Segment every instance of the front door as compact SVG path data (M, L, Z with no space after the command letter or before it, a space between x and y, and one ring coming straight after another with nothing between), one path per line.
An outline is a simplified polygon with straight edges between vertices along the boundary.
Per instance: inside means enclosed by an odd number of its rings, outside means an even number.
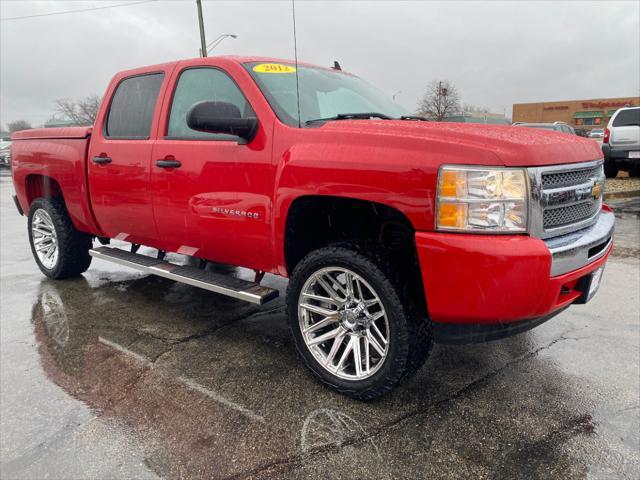
M248 144L242 144L236 136L205 133L190 129L185 119L191 106L202 101L224 102L231 105L230 110L242 118L255 117L254 111L237 85L227 73L215 67L193 67L179 72L171 101L165 107L166 127L155 143L152 158L152 186L154 214L159 234L167 250L220 262L265 269L271 266L269 227L273 176L271 168L271 155L264 126L260 126L256 137Z
M149 184L151 155L153 146L152 129L155 109L165 73L153 73L126 78L119 82L113 95L109 108L104 117L102 129L96 128L93 133L88 154L88 170L89 188L93 209L100 228L107 237L148 245L155 246L158 234L155 228Z

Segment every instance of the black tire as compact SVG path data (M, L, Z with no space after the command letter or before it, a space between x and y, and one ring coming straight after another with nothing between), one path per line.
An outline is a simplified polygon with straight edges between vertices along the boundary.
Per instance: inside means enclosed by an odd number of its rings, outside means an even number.
M640 177L640 166L635 166L629 169L629 176L635 178Z
M402 288L401 277L390 265L385 256L371 248L366 250L356 245L341 245L330 246L311 252L295 267L287 289L287 305L289 326L299 355L310 370L323 384L340 393L361 400L371 400L382 396L394 389L402 381L415 373L426 360L433 344L433 337L430 321L418 314L414 301L401 292L414 290L410 288ZM299 324L298 303L301 292L308 278L320 269L329 267L345 268L357 274L374 288L387 313L389 348L386 358L377 371L370 377L363 379L345 379L333 374L323 367L307 347Z
M604 171L606 178L616 178L618 174L619 170L619 167L614 163L610 161L605 161L604 166Z
M51 197L47 198L39 198L32 202L28 216L28 232L32 253L39 268L47 277L54 279L63 279L78 276L89 268L92 258L88 252L92 245L92 237L75 229L70 219L63 201L61 197ZM49 268L42 263L37 254L34 242L32 227L34 215L38 210L44 210L52 221L57 239L58 254L57 261Z

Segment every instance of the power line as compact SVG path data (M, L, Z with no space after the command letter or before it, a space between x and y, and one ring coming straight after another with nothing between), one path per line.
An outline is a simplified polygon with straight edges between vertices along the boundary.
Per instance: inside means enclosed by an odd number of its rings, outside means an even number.
M131 3L113 5L80 9L64 11L47 13L30 15L21 16L5 18L0 19L1 22L17 20L40 17L68 14L107 9L114 8L131 6L136 5L158 1L156 0L140 0L142 1L130 2Z

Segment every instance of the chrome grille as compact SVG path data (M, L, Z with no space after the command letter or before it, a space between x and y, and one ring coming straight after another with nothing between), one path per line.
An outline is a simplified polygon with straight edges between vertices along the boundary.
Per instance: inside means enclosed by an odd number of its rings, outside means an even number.
M576 223L593 216L600 208L599 202L593 201L588 201L580 203L558 208L544 210L543 215L543 225L546 230L553 228L564 226Z
M541 238L549 238L572 232L587 227L596 221L602 204L602 192L604 185L603 160L584 163L532 168L528 169L531 189L531 200L529 212L530 231L532 235Z
M600 166L572 171L567 171L556 173L542 173L542 185L544 189L554 188L582 184L589 181L591 178L598 177L603 167Z

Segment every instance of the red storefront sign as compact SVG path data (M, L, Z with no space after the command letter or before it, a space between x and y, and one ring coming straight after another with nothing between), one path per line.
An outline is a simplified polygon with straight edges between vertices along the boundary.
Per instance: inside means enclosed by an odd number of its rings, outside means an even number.
M582 108L594 108L599 109L613 107L619 108L624 106L634 104L631 100L627 101L605 102L582 102Z

